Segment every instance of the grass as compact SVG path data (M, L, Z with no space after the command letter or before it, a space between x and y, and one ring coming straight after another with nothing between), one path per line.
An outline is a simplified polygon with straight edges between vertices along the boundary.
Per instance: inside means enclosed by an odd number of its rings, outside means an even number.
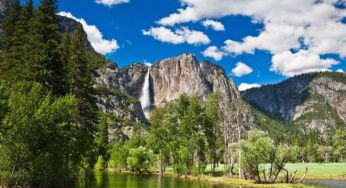
M309 186L301 184L288 184L284 183L266 184L257 184L253 181L249 180L238 179L226 177L225 176L219 177L215 177L203 175L204 176L193 177L189 177L193 180L204 181L209 183L226 184L248 187L252 187L257 188L257 187L274 188L298 188L302 187L303 188L308 188L312 186Z
M305 171L306 166L308 168L308 172L304 179L327 179L342 180L346 180L346 163L291 163L286 165L287 170L291 172L297 171L296 178L301 178ZM254 181L235 179L237 178L231 178L223 176L219 177L214 177L206 175L202 175L196 177L192 176L188 179L210 182L211 183L222 183L235 185L239 185L247 187L266 187L270 188L273 187L284 188L308 187L310 186L299 184L287 184L283 183L271 184L255 184ZM217 172L225 172L224 165L219 165L216 169ZM166 169L169 173L167 174L172 174L173 169L171 168ZM207 165L206 173L210 171L210 165ZM237 173L237 168L233 171Z
M286 167L289 171L293 171L298 170L297 176L298 175L300 175L304 173L306 167L308 168L308 172L306 176L306 179L335 179L346 180L346 163L304 163L306 164L300 163L295 163L293 164L287 164Z

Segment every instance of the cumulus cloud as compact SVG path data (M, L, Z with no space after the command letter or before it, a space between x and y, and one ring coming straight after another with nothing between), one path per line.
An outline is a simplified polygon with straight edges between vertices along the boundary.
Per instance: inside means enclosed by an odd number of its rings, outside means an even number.
M337 69L336 72L343 73L345 72L341 69Z
M119 48L119 46L116 39L107 40L103 38L103 35L98 28L94 25L90 25L83 19L74 17L70 12L59 12L58 15L67 17L75 20L82 24L83 28L87 34L87 37L92 46L95 50L97 52L102 54L106 54L114 52Z
M207 35L206 36L203 32L187 29L189 28L183 27L182 27L174 31L165 27L160 26L162 27L152 27L148 30L143 30L142 32L144 35L151 36L155 39L160 41L174 44L178 44L185 43L197 45L200 44L206 44L210 43L210 40Z
M232 69L232 73L236 76L239 77L243 77L241 76L247 75L253 72L253 69L245 64L241 62L237 62L239 63L236 63L236 67Z
M210 27L217 31L224 31L225 29L224 25L220 22L212 20L206 20L202 22L202 25L207 28Z
M110 6L108 7L115 5L124 3L128 3L131 1L129 0L96 0L95 2L99 4L102 4L106 6Z
M270 69L273 71L278 72L288 77L304 73L320 71L328 71L331 66L336 65L340 62L333 59L327 58L329 59L322 59L319 55L311 53L305 50L301 50L296 53L291 53L293 52L288 51L281 53L275 54L272 59L272 65Z
M206 19L213 19L233 15L251 16L253 22L262 23L264 27L257 36L247 36L238 42L232 39L226 40L224 46L219 48L230 55L236 55L246 53L252 54L257 50L262 50L270 52L274 56L273 60L280 58L286 57L291 59L280 59L280 64L288 64L283 67L290 67L289 69L299 69L306 62L295 63L291 66L292 56L296 58L303 56L305 60L310 60L310 66L302 71L285 71L286 69L277 68L277 61L273 63L272 70L279 73L292 76L294 72L298 73L308 71L317 71L327 69L337 61L330 59L321 59L320 56L326 54L337 54L341 57L346 57L346 24L342 21L346 16L346 9L336 7L336 4L345 5L345 0L279 0L261 0L260 4L257 0L246 0L242 1L236 0L180 0L183 7L179 9L175 12L159 20L157 23L170 26L187 22L195 22ZM303 51L295 54L289 53L289 51L299 51L302 50L307 51L309 55L303 55Z
M219 61L226 55L223 51L219 50L216 46L211 46L209 47L204 51L201 53L206 57L210 57L217 61Z
M238 86L238 90L240 91L244 91L252 88L257 88L262 86L256 83L252 84L242 83Z

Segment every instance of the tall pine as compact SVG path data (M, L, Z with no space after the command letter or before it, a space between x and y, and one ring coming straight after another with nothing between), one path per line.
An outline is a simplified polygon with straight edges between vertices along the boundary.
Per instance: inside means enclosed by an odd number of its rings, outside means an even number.
M86 133L86 140L91 146L92 142L92 135L94 132L94 125L96 125L98 120L97 115L96 97L94 87L93 89L92 71L89 67L88 59L84 42L86 38L84 31L81 25L69 37L66 33L63 40L63 44L61 48L61 59L64 61L65 79L64 79L66 92L72 94L76 96L78 100L79 118L78 122L82 124Z
M34 80L41 83L51 89L52 89L54 94L61 94L61 90L60 86L63 85L60 83L61 77L61 73L62 65L59 60L59 48L60 39L56 15L57 4L57 0L41 0L41 3L30 22L30 30L29 34L30 36L29 40L32 48L31 51L30 60L32 63L32 72L34 72Z
M6 53L12 50L11 48L14 46L18 46L18 37L15 35L17 26L21 13L22 8L20 4L19 0L15 0L11 5L7 13L9 14L7 16L1 24L1 27L3 31L0 42L1 51L3 51L3 54L1 54L0 73L0 79L8 78L7 77L8 73L9 75L9 70L11 70L13 64L17 64L19 60L12 62L9 53L7 55Z

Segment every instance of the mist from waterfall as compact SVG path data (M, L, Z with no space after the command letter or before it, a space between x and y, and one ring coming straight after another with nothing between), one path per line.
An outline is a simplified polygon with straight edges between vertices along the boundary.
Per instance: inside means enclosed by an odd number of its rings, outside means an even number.
M140 102L145 116L147 117L145 118L149 118L150 106L151 106L150 95L150 65L146 65L149 67L145 77L144 83L142 89L142 93L140 98Z

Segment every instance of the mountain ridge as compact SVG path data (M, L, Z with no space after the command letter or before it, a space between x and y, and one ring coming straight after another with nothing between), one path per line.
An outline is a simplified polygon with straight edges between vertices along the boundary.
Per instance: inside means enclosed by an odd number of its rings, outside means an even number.
M306 134L317 130L325 139L333 135L334 130L339 127L345 127L346 123L346 76L344 73L330 72L321 72L319 73L308 73L294 77L277 84L264 86L260 88L255 88L242 92L242 98L254 107L272 118L278 118L282 120L287 124L292 124Z

